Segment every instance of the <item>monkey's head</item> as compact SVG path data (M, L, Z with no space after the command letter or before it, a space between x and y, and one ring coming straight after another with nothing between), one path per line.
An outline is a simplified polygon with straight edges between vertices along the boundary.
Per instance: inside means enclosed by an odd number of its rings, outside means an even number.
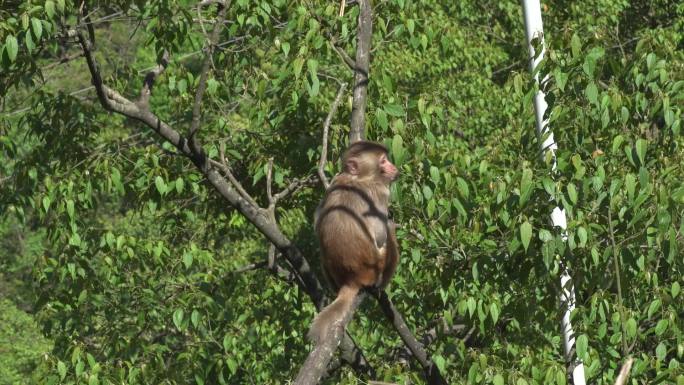
M398 169L391 162L388 157L388 151L386 147L378 143L365 141L359 141L354 143L348 148L343 157L344 172L358 179L367 180L380 179L388 185L398 177Z

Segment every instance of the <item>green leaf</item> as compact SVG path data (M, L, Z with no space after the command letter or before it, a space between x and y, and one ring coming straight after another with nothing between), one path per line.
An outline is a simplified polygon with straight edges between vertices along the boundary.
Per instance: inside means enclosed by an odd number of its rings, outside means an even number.
M207 93L212 96L216 94L217 90L218 90L219 82L214 79L215 78L211 78L207 80Z
M17 56L18 50L18 45L16 37L12 35L8 35L5 40L5 49L11 62L14 62Z
M578 357L583 358L587 355L588 351L588 339L587 335L583 334L582 334L577 338L576 343L576 348Z
M444 358L440 355L434 355L433 357L433 361L441 373L445 373L445 366L446 362Z
M42 36L42 24L40 20L36 18L31 18L31 20L32 30L36 38L36 42L40 40Z
M500 313L499 308L497 304L493 302L493 303L490 304L490 313L493 323L495 324L498 320Z
M72 219L74 218L74 212L75 210L74 205L74 201L70 199L69 198L66 202L66 208L68 216Z
M45 196L44 198L43 196L42 202L43 208L46 214L48 212L51 202L51 200L49 196Z
M656 350L656 356L658 360L662 361L666 359L667 353L667 349L666 345L662 342L657 345Z
M434 184L437 185L439 184L440 180L440 173L438 168L434 166L430 166L430 171L429 169L431 179Z
M385 131L388 127L387 113L383 110L377 110L376 115L376 120L379 126Z
M178 177L175 182L175 186L176 190L178 193L182 193L184 188L184 180L180 177Z
M193 262L194 257L192 252L187 252L183 254L182 260L184 265L185 265L186 269L190 268Z
M66 365L62 361L58 361L57 364L57 368L59 375L62 380L65 378L67 371Z
M568 196L573 205L577 204L578 198L578 194L575 186L572 182L567 185Z
M679 294L681 292L681 288L679 283L675 281L672 285L671 288L671 294L673 298L676 298Z
M396 117L403 117L405 114L404 110L401 105L393 104L389 104L384 106L384 110L386 111L388 115Z
M194 309L191 314L191 321L194 327L197 328L199 324L200 318L200 314L197 309Z
M181 309L177 309L173 314L173 322L177 329L182 330L181 328L184 315L184 311Z
M166 194L166 184L164 180L161 176L157 176L155 179L155 185L158 192L163 196Z
M660 336L661 335L666 331L669 325L669 323L667 319L661 319L656 325L655 329L654 330L656 335Z
M579 227L577 230L577 234L580 242L579 245L580 247L584 247L586 245L587 239L587 230L583 227Z
M532 185L533 174L531 169L525 168L522 173L521 179L520 190L520 198L519 205L522 207L526 203L530 196L532 191L533 183Z
M55 6L54 1L51 0L47 0L45 3L44 7L46 14L48 17L48 18L52 19L55 13Z
M520 226L520 235L522 244L525 250L526 251L527 251L530 241L532 237L532 227L530 223L526 221Z
M392 155L397 165L401 165L403 161L404 156L403 139L400 135L396 134L393 138L391 143Z
M636 152L639 159L641 165L642 165L646 164L644 162L647 150L648 144L647 140L642 139L638 139L636 142Z
M498 374L497 374L492 378L493 385L504 385L504 379L502 375Z
M631 318L627 320L625 324L625 328L628 338L632 339L636 336L637 332L637 324L635 318Z
M587 86L585 90L585 94L588 100L592 103L597 104L598 102L598 89L595 83L594 82L590 82Z
M469 188L467 182L462 178L457 176L456 181L458 190L462 197L467 199L469 196Z
M233 373L233 376L236 372L237 374L238 364L232 357L228 357L226 360L226 363L232 375Z
M477 306L477 303L474 297L469 297L467 301L467 308L470 316L471 318L474 314Z
M433 194L433 193L430 187L426 185L424 185L422 189L423 195L424 196L426 200L430 200L432 198Z
M647 313L648 318L651 318L661 307L661 300L659 299L654 299L650 304Z
M575 58L579 57L581 53L581 50L582 46L581 41L578 35L576 33L572 35L571 42L571 48L572 56Z

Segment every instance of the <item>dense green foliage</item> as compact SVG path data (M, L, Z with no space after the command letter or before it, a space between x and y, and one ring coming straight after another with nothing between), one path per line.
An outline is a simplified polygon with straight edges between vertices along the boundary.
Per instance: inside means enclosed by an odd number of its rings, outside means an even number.
M550 175L550 159L540 162L531 101L535 88L528 73L521 8L519 2L376 0L368 108L368 137L386 142L403 175L392 191L403 258L389 293L417 335L438 326L437 339L426 348L451 383L566 384L558 300L562 264L573 274L578 300L572 321L578 335L577 355L584 360L589 383L610 385L626 356L635 357L631 383L684 383L684 257L684 137L682 131L684 92L684 4L675 1L603 0L543 2L548 57L543 63L552 129L559 146L556 175ZM106 112L98 105L78 43L64 32L79 25L79 3L48 0L4 3L0 9L0 155L0 206L2 210L3 278L22 286L22 296L0 286L0 295L17 303L30 300L35 317L54 344L44 383L285 383L295 375L309 348L303 336L315 312L308 296L264 269L234 273L240 267L264 260L269 247L263 236L209 187L191 163L139 122ZM261 204L266 204L265 177L269 157L274 161L274 188L281 189L291 180L313 174L320 154L321 129L340 82L351 82L352 74L332 45L338 45L353 57L358 8L350 5L342 18L336 2L234 0L212 64L199 136L214 159L222 142L237 178ZM155 84L151 109L183 134L189 125L206 30L212 29L216 6L199 9L193 1L91 1L97 57L106 83L131 99L137 96L145 74L167 48L172 62ZM402 343L372 301L365 301L350 326L351 333L383 381L424 383L418 366L403 359ZM304 189L278 204L278 224L317 267L317 250L309 222L322 190L318 186ZM352 94L332 122L328 174L337 171L336 159L346 142ZM0 366L6 363L5 338L26 338L16 324L33 322L14 309L0 319ZM568 214L568 242L549 222L552 194ZM327 383L361 383L352 369L343 366ZM23 351L18 351L10 375L26 370ZM32 251L20 250L15 238L31 239ZM11 309L16 305L4 299L0 307ZM36 285L26 284L29 268ZM76 58L55 66L62 57Z

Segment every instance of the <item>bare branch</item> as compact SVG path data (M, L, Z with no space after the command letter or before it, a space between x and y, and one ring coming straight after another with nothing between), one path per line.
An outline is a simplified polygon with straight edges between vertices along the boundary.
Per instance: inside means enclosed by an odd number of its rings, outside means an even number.
M266 176L266 188L267 198L269 202L269 208L271 208L271 206L275 207L275 201L272 192L272 182L273 162L273 158L271 157L268 161L267 171Z
M356 53L353 97L350 130L350 143L365 139L365 114L370 61L370 51L372 32L372 9L371 0L359 0L360 11L358 18L357 49Z
M336 45L336 43L334 40L330 42L332 46L338 54L342 60L347 66L350 70L354 71L356 67L356 63L355 62L347 53L344 49Z
M209 163L223 172L224 176L228 179L230 183L244 200L252 206L256 208L260 208L254 199L246 191L240 182L236 179L231 170L228 166L222 163L215 161L211 159L208 159Z
M394 306L385 291L374 291L373 294L378 301L384 313L394 326L403 342L408 347L412 354L418 361L424 370L428 384L433 385L441 385L446 383L439 370L435 364L429 359L427 354L423 347L412 334L402 316Z
M341 0L340 8L338 17L342 17L344 15L346 3L346 0Z
M295 192L301 188L305 186L311 185L317 178L312 175L307 177L299 179L295 179L284 189L278 193L273 197L276 203L280 200L286 197Z
M225 1L221 0L204 0L199 3L200 8L201 7L208 6L212 4L218 4L223 6L227 6L225 5Z
M321 155L319 162L318 169L318 175L322 183L327 190L330 184L325 174L324 169L327 159L328 135L329 129L332 119L335 114L340 103L347 86L347 83L342 83L339 89L336 97L332 105L324 123L322 144Z
M268 261L262 261L260 262L252 263L235 270L233 273L236 274L259 269L268 266Z
M623 385L626 381L628 379L632 364L633 364L633 358L628 358L628 359L622 367L618 376L614 384L615 385Z
M196 137L200 124L201 103L206 90L209 67L212 60L212 56L222 28L223 30L225 15L230 4L230 2L224 6L221 5L217 16L217 21L209 38L208 44L205 48L206 53L203 61L193 107L191 124L188 136L190 145L194 152L199 153L201 147Z
M313 385L317 384L321 377L327 372L327 368L341 340L345 333L345 328L351 319L356 309L361 303L366 295L363 293L356 297L351 306L351 308L343 319L338 320L331 326L331 330L323 340L319 341L310 353L301 368L293 384L298 385Z

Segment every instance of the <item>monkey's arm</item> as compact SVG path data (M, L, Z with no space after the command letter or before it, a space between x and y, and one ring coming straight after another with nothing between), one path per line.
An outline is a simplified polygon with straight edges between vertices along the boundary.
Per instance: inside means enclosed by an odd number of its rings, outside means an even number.
M386 254L385 253L386 259L385 268L382 275L382 280L380 286L383 290L389 283L397 267L399 259L399 254L398 245L396 237L396 225L392 220L388 220L387 225L387 241L385 246Z

